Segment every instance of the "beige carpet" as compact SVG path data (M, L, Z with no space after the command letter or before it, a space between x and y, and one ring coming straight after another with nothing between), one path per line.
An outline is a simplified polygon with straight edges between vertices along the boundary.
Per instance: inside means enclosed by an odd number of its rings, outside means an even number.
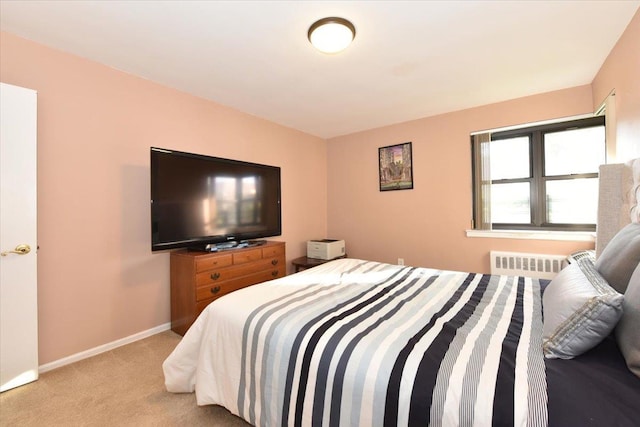
M220 406L198 407L193 394L175 394L165 391L161 364L181 339L177 334L167 331L94 357L41 374L38 381L5 392L0 395L0 426L204 426L245 427L249 425Z

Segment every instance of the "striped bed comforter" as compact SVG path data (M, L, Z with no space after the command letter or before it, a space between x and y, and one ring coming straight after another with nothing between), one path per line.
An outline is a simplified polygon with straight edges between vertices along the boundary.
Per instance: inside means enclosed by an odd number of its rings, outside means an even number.
M486 275L397 266L353 259L339 260L290 276L240 290L210 304L163 365L167 390L177 392L196 392L197 404L219 404L257 426L386 426L547 425L547 392L544 360L541 345L542 330L540 285L536 279Z

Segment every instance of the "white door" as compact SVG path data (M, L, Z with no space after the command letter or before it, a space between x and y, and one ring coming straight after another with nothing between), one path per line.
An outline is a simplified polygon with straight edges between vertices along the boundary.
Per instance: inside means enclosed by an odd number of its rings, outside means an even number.
M36 167L36 91L0 83L0 255L0 332L0 392L36 380L38 376L37 300Z

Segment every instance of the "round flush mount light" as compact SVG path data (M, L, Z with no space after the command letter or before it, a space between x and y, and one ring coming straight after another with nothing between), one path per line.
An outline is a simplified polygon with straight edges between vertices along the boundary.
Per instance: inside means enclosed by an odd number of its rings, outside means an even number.
M355 36L356 32L354 25L349 21L343 18L335 17L328 17L319 20L312 24L308 31L308 39L314 47L324 53L337 53L345 49L351 43Z

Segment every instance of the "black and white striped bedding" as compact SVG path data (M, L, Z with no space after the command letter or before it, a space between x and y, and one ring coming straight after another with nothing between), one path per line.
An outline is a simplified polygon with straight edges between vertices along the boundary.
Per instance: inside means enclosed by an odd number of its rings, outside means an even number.
M235 292L211 304L190 330L164 365L166 384L169 391L186 392L195 390L199 404L221 404L254 425L271 426L307 425L311 426L482 425L547 425L547 389L541 341L542 331L540 285L535 279L485 275L396 266L345 258L304 272Z

